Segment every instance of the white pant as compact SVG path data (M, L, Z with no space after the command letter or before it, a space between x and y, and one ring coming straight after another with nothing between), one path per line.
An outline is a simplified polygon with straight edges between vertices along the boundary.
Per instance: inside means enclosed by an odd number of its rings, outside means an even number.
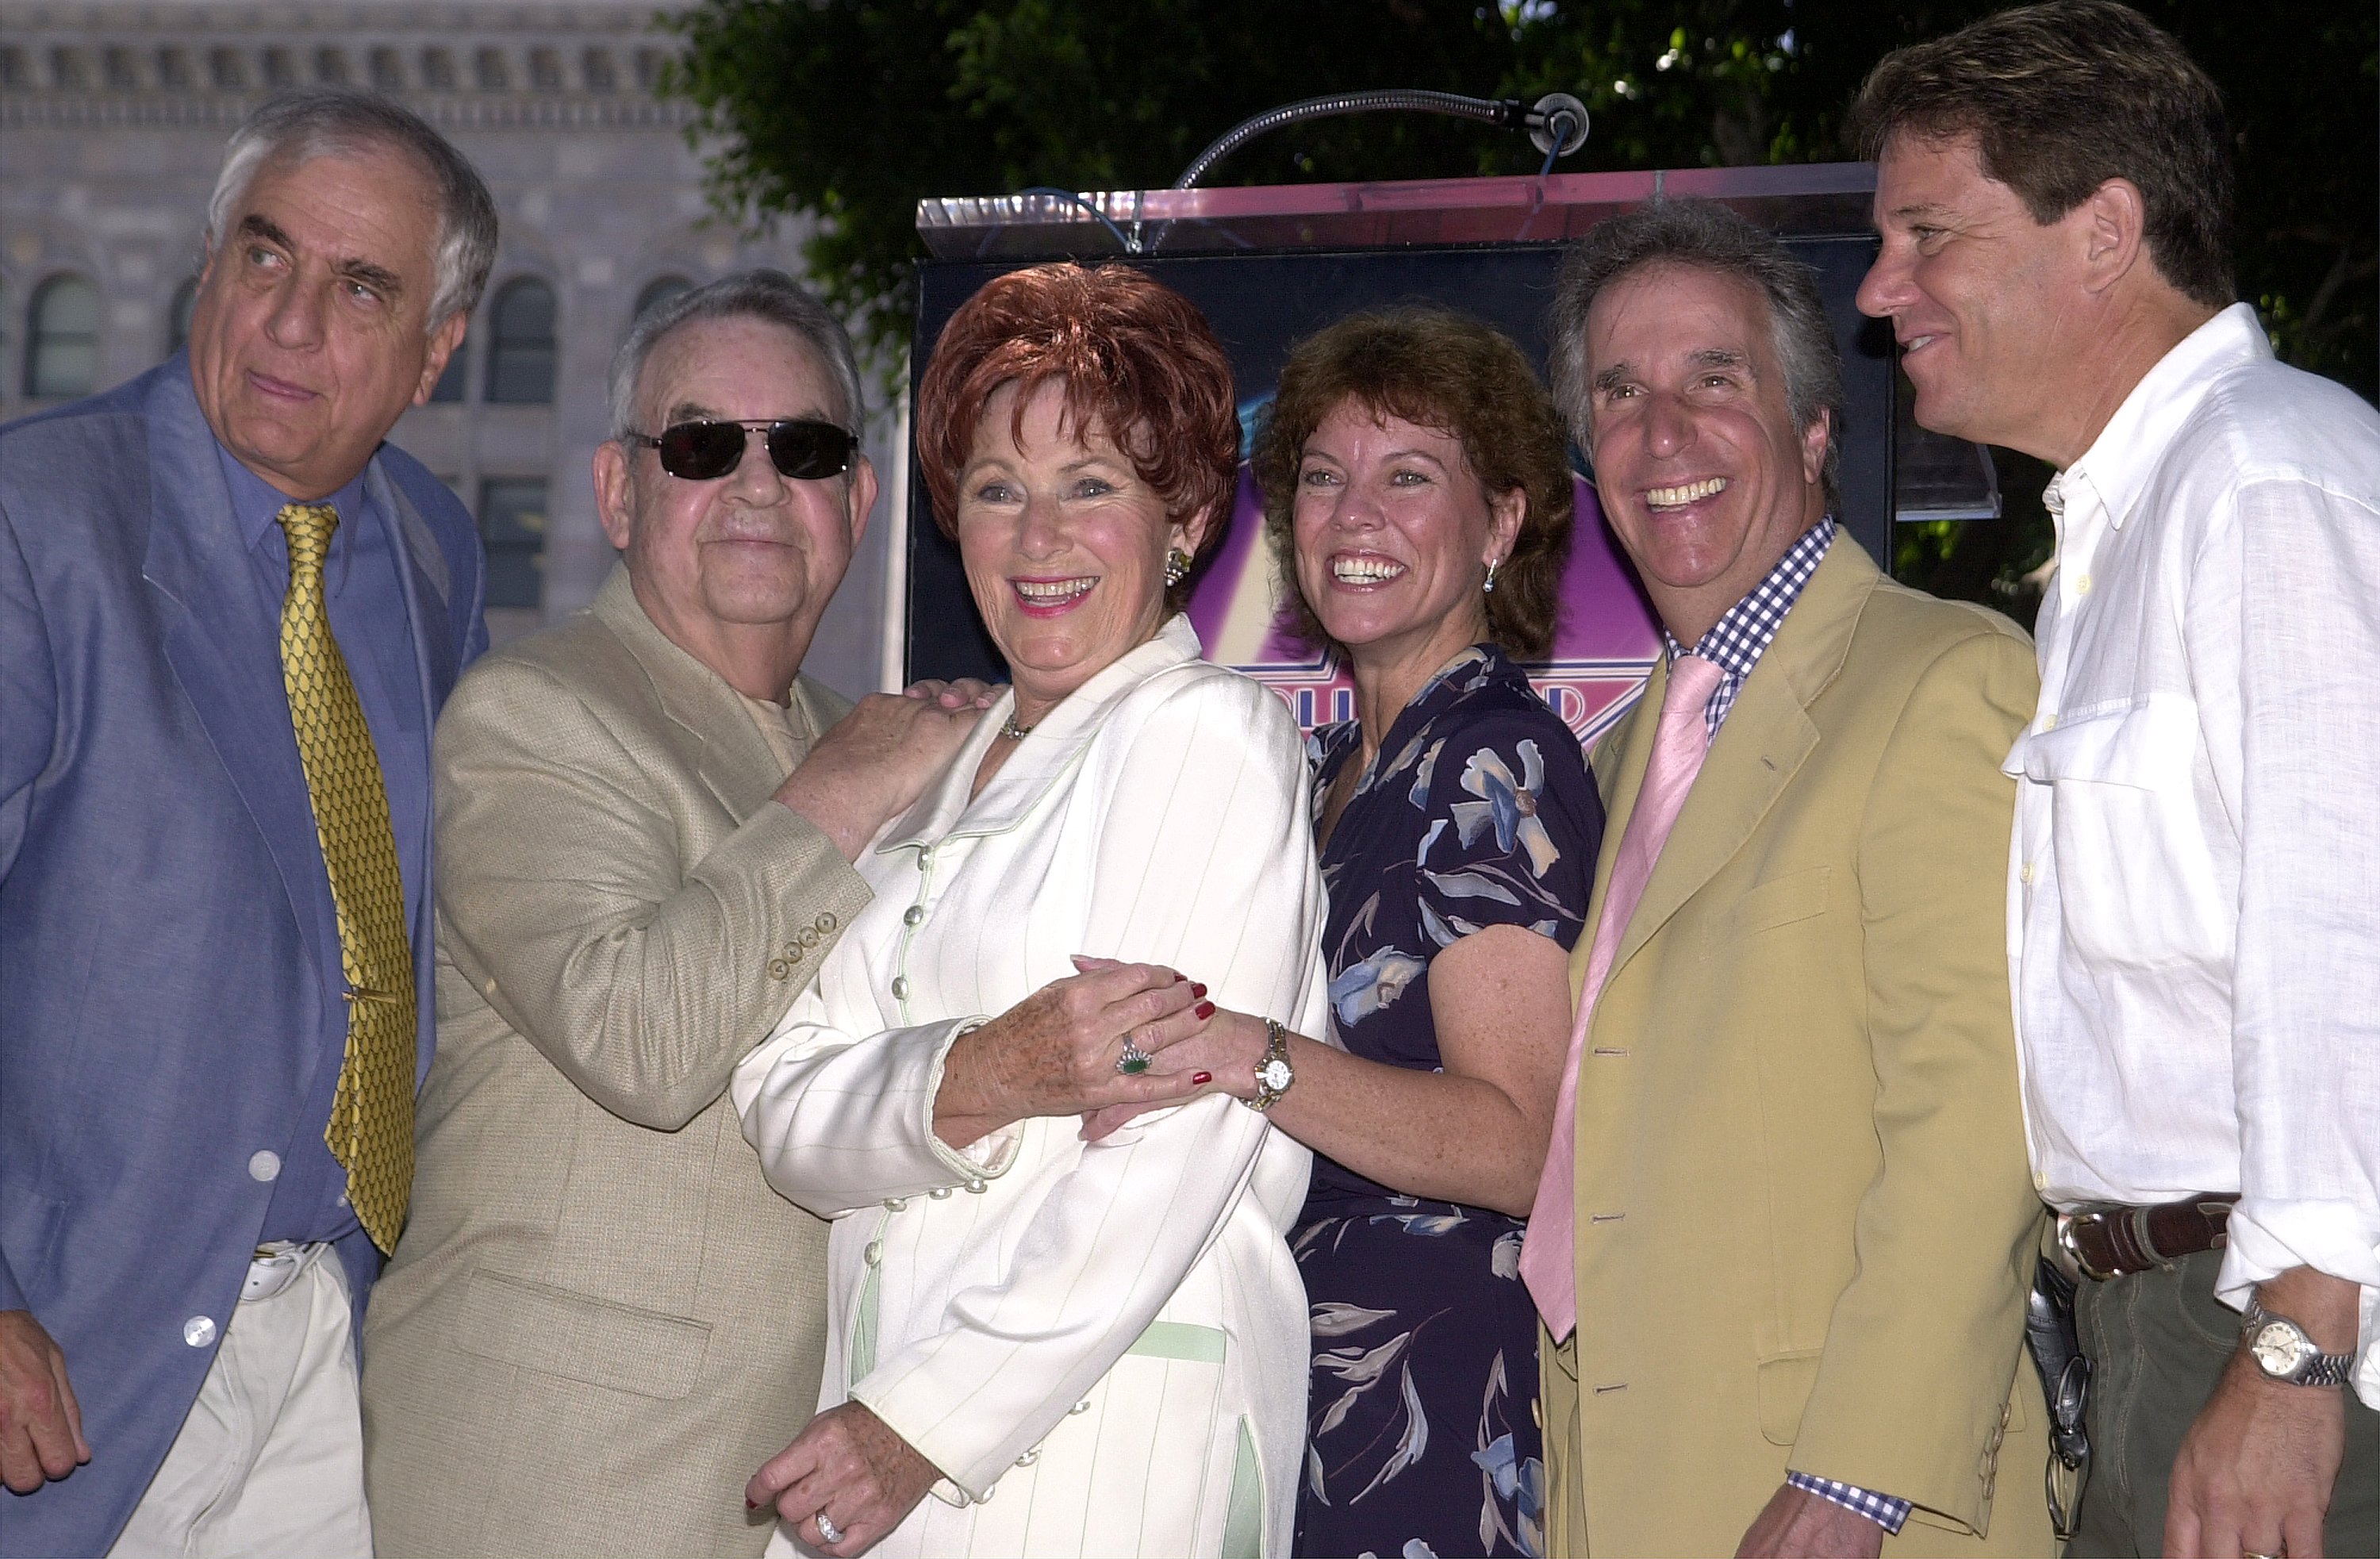
M257 1263L186 1421L107 1559L371 1559L371 1537L363 1485L358 1370L351 1334L349 1289L335 1251L316 1244Z

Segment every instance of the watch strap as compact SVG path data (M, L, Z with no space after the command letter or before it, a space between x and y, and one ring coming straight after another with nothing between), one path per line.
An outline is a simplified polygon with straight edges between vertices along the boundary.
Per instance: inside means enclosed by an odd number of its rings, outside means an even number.
M1283 1097L1294 1082L1294 1075L1287 1057L1287 1031L1278 1020L1266 1018L1268 1043L1257 1066L1257 1093L1248 1103L1259 1113L1267 1112ZM1274 1074L1280 1078L1277 1084L1270 1079Z
M2330 1354L2317 1351L2301 1358L2296 1369L2286 1374L2277 1374L2265 1367L2260 1358L2256 1360L2260 1370L2269 1379L2285 1383L2313 1386L2346 1386L2352 1378L2354 1354ZM2289 1326L2312 1346L2315 1346L2302 1326L2292 1319L2271 1312L2252 1294L2243 1314L2242 1339L2254 1358L2252 1345L2257 1333L2276 1321Z

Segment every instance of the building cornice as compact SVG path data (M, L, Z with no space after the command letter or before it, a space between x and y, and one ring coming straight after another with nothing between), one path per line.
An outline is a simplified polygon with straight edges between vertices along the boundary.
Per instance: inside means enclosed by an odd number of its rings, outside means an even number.
M517 93L470 93L431 96L406 93L392 94L434 126L445 130L543 128L591 129L683 128L694 120L694 111L687 104L660 102L630 92L609 95ZM0 96L0 129L202 128L230 130L273 94L261 91L241 94L148 92L115 95L13 91Z

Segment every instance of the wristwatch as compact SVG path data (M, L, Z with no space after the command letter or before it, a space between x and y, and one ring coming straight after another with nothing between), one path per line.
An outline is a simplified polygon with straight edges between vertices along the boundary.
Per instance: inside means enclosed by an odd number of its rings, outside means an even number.
M1287 1031L1280 1022L1268 1018L1266 1022L1268 1043L1255 1069L1257 1095L1248 1102L1258 1112L1268 1111L1283 1097L1294 1081L1294 1072L1287 1055Z
M2297 1322L2268 1311L2252 1296L2244 1312L2241 1342L2265 1375L2275 1382L2311 1386L2344 1386L2350 1382L2353 1358L2352 1354L2325 1354Z

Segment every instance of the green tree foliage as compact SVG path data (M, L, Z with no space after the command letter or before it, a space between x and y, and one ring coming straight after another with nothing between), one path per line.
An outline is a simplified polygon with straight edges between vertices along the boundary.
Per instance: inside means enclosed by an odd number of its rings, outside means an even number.
M1564 172L1840 160L1843 112L1880 55L1999 8L1982 0L1497 0L1485 6L1436 0L702 0L673 19L689 50L662 90L695 104L719 209L741 222L797 211L820 219L807 256L817 282L892 357L907 340L918 198L1010 193L1037 184L1086 190L1166 187L1210 140L1246 116L1305 97L1361 88L1412 87L1525 100L1564 90L1588 103L1594 130ZM2132 0L2180 40L2222 86L2236 138L2239 173L2238 279L2286 359L2374 396L2380 390L2380 22L2372 5L2325 0ZM1538 156L1512 133L1435 116L1376 116L1295 127L1253 142L1211 173L1208 183L1269 183L1535 172ZM2007 508L2001 520L1900 528L1894 572L1938 593L1988 601L2029 621L2052 534L2039 500L2048 469L2022 456L1995 451Z
M704 0L671 20L689 47L663 91L695 104L720 209L741 221L801 211L820 219L808 256L817 279L880 347L905 339L919 197L1006 193L1033 185L1100 189L1165 187L1210 140L1249 114L1324 91L1397 85L1525 99L1568 90L1589 103L1595 131L1566 171L1840 159L1841 114L1868 69L1889 48L1947 30L1997 7L1981 0L1515 0L1480 6L1436 0ZM2380 36L2374 7L2321 0L2138 0L2146 15L2175 32L2223 85L2238 138L2240 174L2240 278L2289 359L2375 394L2375 281L2380 281L2380 135L2374 135ZM1257 183L1533 172L1536 155L1520 137L1456 120L1378 115L1300 127L1253 142L1215 171L1209 183Z

